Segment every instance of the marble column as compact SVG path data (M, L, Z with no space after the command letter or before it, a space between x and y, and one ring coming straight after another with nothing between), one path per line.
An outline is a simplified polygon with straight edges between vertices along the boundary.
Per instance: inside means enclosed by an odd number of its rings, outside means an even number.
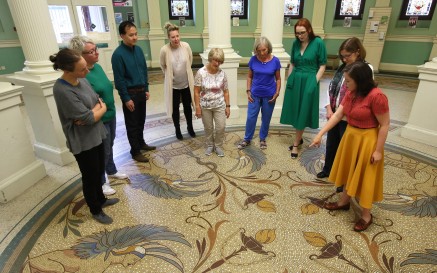
M31 5L25 0L8 0L8 4L14 21L22 48L26 59L23 70L6 78L13 83L23 86L22 94L35 136L34 150L38 157L60 165L64 165L74 161L74 156L71 154L66 146L66 141L59 120L56 107L53 96L53 84L60 75L60 72L53 71L52 64L49 60L49 55L56 53L59 49L57 44L55 35L50 18L47 2L46 0L33 0Z
M262 25L261 36L264 36L268 38L272 44L273 49L272 51L273 55L279 59L281 64L281 68L280 72L282 81L281 84L281 92L279 97L277 98L275 106L275 110L272 115L275 117L280 117L282 109L286 79L285 70L290 61L290 55L286 52L282 43L283 35L284 9L277 7L284 6L284 0L264 0L262 4Z
M163 24L161 24L161 17L160 12L154 12L156 11L160 11L161 7L160 6L161 1L147 1L147 5L149 13L149 20L150 28L148 36L150 44L151 60L150 67L159 68L160 66L160 51L161 47L165 45L165 40L167 36L163 29Z
M435 105L437 98L437 56L432 61L418 67L420 83L417 91L408 122L402 129L401 136L419 142L437 147L437 124L434 119L437 115L437 109Z
M312 27L315 34L323 38L324 39L325 35L324 28L325 15L326 5L326 1L324 0L315 0L314 3L313 16L311 22Z
M209 28L208 24L209 20L208 7L208 1L204 1L204 11L203 9L204 17L204 24L202 34L203 47L204 49L208 48L209 42Z
M2 132L0 135L0 152L4 158L0 162L0 203L6 203L23 192L41 179L46 176L46 171L42 162L35 157L30 139L28 134L20 107L22 102L20 97L23 87L14 86L6 82L0 82L0 121L2 125Z
M231 13L230 2L228 1L208 0L208 16L209 42L208 47L201 55L203 64L208 64L208 54L211 48L222 48L225 54L225 60L221 67L227 75L230 95L231 113L231 118L239 118L239 108L237 102L237 92L246 92L243 90L238 90L237 85L237 75L239 64L241 57L233 50L231 42Z

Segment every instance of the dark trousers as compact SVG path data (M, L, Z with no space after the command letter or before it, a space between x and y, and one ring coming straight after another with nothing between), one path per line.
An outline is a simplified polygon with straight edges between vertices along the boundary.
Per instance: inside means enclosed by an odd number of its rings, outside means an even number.
M192 129L192 120L191 95L189 87L188 87L184 89L173 89L173 110L172 117L174 125L176 128L180 127L180 115L179 110L181 100L182 101L184 113L187 122L187 126Z
M137 155L141 153L141 148L145 143L143 133L146 117L146 95L144 91L140 93L130 94L131 99L134 103L135 110L132 112L123 104L123 110L127 135L131 148L130 152L132 156Z
M103 144L101 144L89 150L81 152L81 153L74 155L79 166L82 176L83 194L86 202L92 214L97 214L102 211L101 206L107 200L103 193L101 183L101 178L104 173L105 169L104 149Z
M329 175L333 164L338 147L342 137L345 131L347 126L347 122L342 120L330 130L328 131L326 145L326 150L325 163L323 169L324 172Z

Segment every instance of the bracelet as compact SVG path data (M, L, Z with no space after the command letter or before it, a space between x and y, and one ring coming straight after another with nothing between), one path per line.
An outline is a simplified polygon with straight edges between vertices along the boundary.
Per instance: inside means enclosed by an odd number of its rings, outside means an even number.
M227 109L228 108L232 107L230 105L226 105Z
M251 90L249 89L247 89L246 92L251 92Z

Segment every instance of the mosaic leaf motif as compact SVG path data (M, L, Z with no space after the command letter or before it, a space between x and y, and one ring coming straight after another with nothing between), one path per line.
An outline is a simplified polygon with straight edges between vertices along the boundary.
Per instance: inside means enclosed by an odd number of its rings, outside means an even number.
M255 238L257 241L263 244L268 244L272 242L276 239L276 236L275 229L265 229L257 232Z
M437 265L437 250L435 249L425 249L425 253L412 253L408 256L409 258L404 261L399 265L402 267L407 265L416 264L424 264Z
M130 177L132 187L136 189L141 189L146 192L156 197L168 199L181 199L187 197L196 197L205 193L210 190L204 190L196 191L188 190L185 188L192 187L197 187L205 184L210 179L203 179L191 181L185 181L183 180L174 182L167 179L158 175L152 175L144 173L140 174L137 174Z
M301 206L301 210L302 214L309 215L315 214L319 212L319 207L311 203L308 203Z
M315 148L308 148L304 150L300 153L299 159L301 163L302 166L306 169L308 173L316 175L315 174L317 173L317 169L322 169L323 165L320 159L324 157L325 151L326 150L324 142L324 140L320 146L321 147Z
M72 216L78 217L82 217L83 215L82 214L78 212L86 203L85 198L84 200L83 196L78 200L74 200L68 205L65 213L60 219L57 224L64 223L65 225L63 229L63 236L65 239L68 235L69 231L71 231L75 236L80 237L81 237L81 232L77 229L84 221L80 219L73 219ZM71 209L71 214L70 212Z

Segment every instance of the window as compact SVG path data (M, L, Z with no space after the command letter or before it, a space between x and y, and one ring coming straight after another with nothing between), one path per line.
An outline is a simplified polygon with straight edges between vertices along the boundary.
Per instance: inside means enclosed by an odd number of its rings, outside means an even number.
M247 19L248 17L248 1L242 0L231 0L231 17L238 17L241 19Z
M193 1L191 0L168 0L169 6L169 19L172 20L177 20L181 17L192 20L193 18Z
M403 0L401 11L399 18L401 20L409 20L410 17L417 17L419 21L420 20L432 20L433 14L437 0Z
M364 10L365 2L365 0L337 0L335 14L335 19L343 19L346 17L351 17L354 19L362 19L362 15Z
M284 9L284 17L289 18L295 19L299 19L303 17L304 0L285 0Z

